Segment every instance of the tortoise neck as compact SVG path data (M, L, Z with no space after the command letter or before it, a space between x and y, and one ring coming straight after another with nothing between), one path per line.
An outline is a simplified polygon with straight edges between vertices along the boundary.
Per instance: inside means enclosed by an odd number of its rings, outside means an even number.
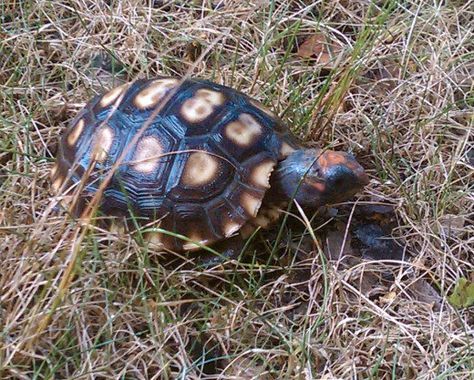
M268 198L270 202L277 203L288 202L294 197L297 192L303 178L311 165L311 162L307 162L308 158L307 149L301 149L295 151L279 163L275 171L271 177L270 183L271 187L268 193Z

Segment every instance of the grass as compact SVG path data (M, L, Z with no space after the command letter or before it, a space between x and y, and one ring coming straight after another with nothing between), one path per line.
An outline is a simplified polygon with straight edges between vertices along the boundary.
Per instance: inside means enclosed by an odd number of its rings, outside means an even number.
M7 0L0 3L0 315L0 378L35 379L141 378L172 379L262 378L467 379L474 378L473 309L458 309L449 304L448 297L461 277L474 281L473 238L473 84L473 1L283 1L279 2L157 1L31 1ZM203 268L172 255L156 252L127 234L112 232L92 223L85 228L64 211L55 211L48 175L54 160L59 134L87 100L98 93L128 80L162 74L181 75L189 74L230 85L262 101L282 116L294 132L308 142L353 152L368 170L372 182L354 201L338 206L339 213L308 215L295 210L273 231L256 233L245 257L223 267ZM394 205L392 236L404 245L406 262L363 258L357 248L354 229L364 221L363 206ZM301 58L297 52L303 41L318 32L342 48L332 62ZM356 258L349 260L330 258L327 247L336 243ZM339 231L339 241L331 242L329 231Z

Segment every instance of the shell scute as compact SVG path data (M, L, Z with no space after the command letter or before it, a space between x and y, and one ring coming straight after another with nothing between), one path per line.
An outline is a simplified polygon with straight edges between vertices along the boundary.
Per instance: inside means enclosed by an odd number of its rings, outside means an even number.
M236 172L235 168L227 157L212 149L207 145L194 146L192 145L187 147L178 155L180 156L175 162L175 171L180 173L177 178L177 182L169 190L170 197L177 200L186 200L190 202L203 202L215 197L220 196L231 182L235 180Z
M236 208L229 203L226 199L220 199L214 204L208 208L207 213L212 226L214 226L214 228L221 236L228 237L238 231L242 225L246 222L246 218L244 214L236 212Z
M186 236L189 240L176 237L176 247L182 247L186 250L191 250L199 248L199 245L204 245L208 243L219 239L219 235L215 233L212 225L210 225L205 211L203 207L199 205L188 203L183 204L177 204L174 208L174 231L179 235Z

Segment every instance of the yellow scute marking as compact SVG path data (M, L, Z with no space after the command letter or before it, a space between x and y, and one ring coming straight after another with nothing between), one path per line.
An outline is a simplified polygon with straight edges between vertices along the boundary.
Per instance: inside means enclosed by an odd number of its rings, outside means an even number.
M196 92L194 96L188 99L182 104L181 109L181 115L188 121L192 123L196 123L202 121L208 117L213 113L215 108L223 104L225 99L223 95L219 92L214 91L206 89L201 89Z
M238 120L232 122L227 125L224 130L224 133L226 137L236 144L240 146L247 147L253 144L256 140L262 133L262 126L249 114L244 113L239 116Z
M224 237L228 237L232 235L236 232L241 228L241 224L238 223L233 221L229 221L223 224Z
M271 206L268 208L263 208L263 207L259 210L257 215L254 221L255 224L265 229L276 222L279 219L280 215L280 211L275 207Z
M72 128L70 132L67 137L67 142L70 147L74 146L79 138L84 128L85 123L83 119L80 119Z
M297 150L288 144L289 143L283 142L280 148L280 155L286 158L288 156Z
M152 82L145 88L138 93L135 97L134 102L135 106L140 109L144 109L157 106L160 101L167 95L169 91L177 85L178 81L177 79L160 79Z
M99 103L101 107L107 107L114 103L117 99L124 91L128 86L128 84L124 84L124 85L119 86L111 90L104 95Z
M206 245L209 241L208 239L203 239L199 234L195 233L191 233L189 237L188 238L192 241L187 242L183 245L183 249L186 250L193 250L201 248L202 245Z
M152 172L157 167L159 158L162 153L162 148L160 142L156 137L148 136L143 138L138 142L135 153L133 159L134 163L133 166L135 170L140 172L147 173Z
M250 176L250 181L257 186L265 188L270 188L270 177L275 165L273 161L269 160L260 163L255 166L251 171Z
M202 152L195 152L190 154L184 168L183 175L181 180L184 185L195 186L201 186L210 183L218 174L219 163L217 158L209 154Z
M114 132L111 128L107 126L102 126L97 133L96 138L93 154L93 158L100 162L105 161L112 145L114 136Z
M244 209L247 213L253 217L255 217L257 214L262 202L262 200L249 193L245 192L243 192L240 198L241 204Z

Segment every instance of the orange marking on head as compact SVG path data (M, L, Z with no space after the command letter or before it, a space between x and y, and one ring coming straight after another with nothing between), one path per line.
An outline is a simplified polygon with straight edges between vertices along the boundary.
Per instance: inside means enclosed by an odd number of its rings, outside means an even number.
M326 187L324 183L318 182L311 182L311 186L315 188L317 190L322 193L325 191Z
M347 161L347 157L341 153L329 151L327 152L326 153L326 158L328 162L329 165L334 165L345 164Z
M341 152L331 151L327 151L320 154L317 163L322 170L325 171L334 166L341 165L345 166L353 170L357 169L358 165L353 160L349 159L347 155Z

